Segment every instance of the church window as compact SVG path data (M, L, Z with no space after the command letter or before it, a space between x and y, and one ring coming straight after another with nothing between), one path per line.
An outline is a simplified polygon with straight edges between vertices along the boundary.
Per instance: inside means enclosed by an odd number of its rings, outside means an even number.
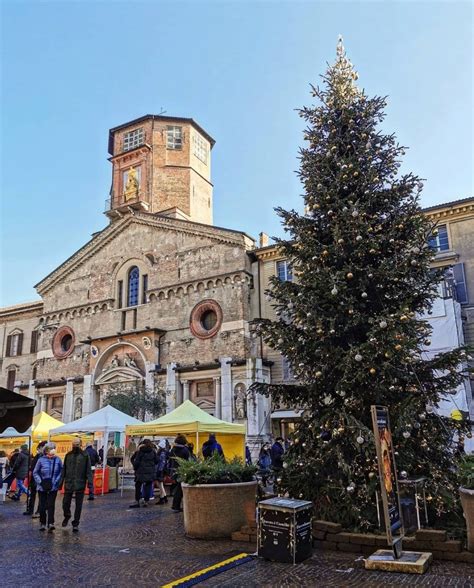
M127 306L134 306L138 305L139 287L139 270L137 266L133 266L129 271L128 284L128 299Z
M193 335L201 339L206 339L215 336L221 327L223 316L221 307L216 301L208 299L197 304L192 310L190 320L190 328Z
M290 265L286 260L283 260L276 263L277 276L280 281L292 281L293 277L292 276L292 269Z
M193 152L195 156L199 159L205 164L207 164L208 151L206 142L202 136L195 134L193 136Z
M58 329L55 334L52 343L52 348L54 356L58 359L63 359L69 356L73 352L75 344L75 336L74 332L71 328L67 326L63 326Z
M6 356L11 357L18 356L22 354L23 337L23 332L12 334L7 337L7 343Z
M183 138L182 135L182 127L178 126L167 126L167 149L171 149L178 150L182 149Z
M209 311L204 312L201 318L201 324L206 331L210 331L213 329L217 322L217 317L216 313L212 310L207 310Z
M139 128L128 132L123 135L123 151L128 151L144 144L144 132L143 128Z

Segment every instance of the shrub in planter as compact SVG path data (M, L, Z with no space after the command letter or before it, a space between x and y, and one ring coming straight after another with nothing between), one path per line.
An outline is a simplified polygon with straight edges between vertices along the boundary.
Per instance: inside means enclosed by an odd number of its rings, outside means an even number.
M463 458L459 464L459 480L461 485L459 490L467 528L468 551L474 551L474 454Z
M179 461L178 477L182 482L185 532L188 536L198 538L209 538L228 537L244 525L255 520L255 509L257 482L255 478L256 467L245 464L242 460L236 459L226 462L216 455L206 461Z

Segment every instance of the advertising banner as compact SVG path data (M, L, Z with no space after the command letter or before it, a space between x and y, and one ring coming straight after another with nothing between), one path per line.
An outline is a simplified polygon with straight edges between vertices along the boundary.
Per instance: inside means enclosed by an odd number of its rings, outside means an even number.
M377 406L373 405L371 409L378 463L382 499L388 544L392 546L395 558L399 558L401 554L402 540L404 533L400 504L396 466L389 419L388 408L384 406Z

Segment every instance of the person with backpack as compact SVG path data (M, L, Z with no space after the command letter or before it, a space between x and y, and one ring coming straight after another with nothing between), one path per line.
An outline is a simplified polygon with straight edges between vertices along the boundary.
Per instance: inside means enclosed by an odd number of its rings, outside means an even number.
M221 446L217 441L215 433L210 433L209 436L208 441L205 442L202 447L202 452L205 459L209 458L216 454L224 460L224 453Z
M78 532L86 485L87 483L90 489L93 485L93 479L89 454L81 449L81 439L78 437L73 439L72 444L72 450L66 454L62 471L60 482L60 487L64 486L63 510L64 518L62 523L62 527L66 527L71 517L71 502L74 494L75 500L75 505L74 518L72 522L72 528L73 532Z
M169 464L171 476L173 480L172 492L173 496L172 509L173 512L182 512L182 503L183 493L180 479L179 481L178 473L179 463L177 457L186 460L190 460L191 456L187 444L187 438L183 435L177 435L173 446L169 455Z
M29 471L30 459L30 455L27 444L22 444L20 450L20 451L17 455L12 467L12 474L16 481L16 493L10 497L12 500L19 501L23 492L28 496L29 492L24 483L25 478L27 478Z
M156 452L150 439L144 439L137 452L133 455L131 459L135 474L135 502L128 508L139 508L142 494L142 485L143 487L143 506L146 507L150 499L155 472L158 461L158 457Z
M62 469L62 461L56 454L56 447L54 443L47 443L44 448L43 456L39 457L33 472L33 476L35 480L39 497L40 525L40 531L45 531L47 524L49 533L55 530L55 526L54 521L55 505Z

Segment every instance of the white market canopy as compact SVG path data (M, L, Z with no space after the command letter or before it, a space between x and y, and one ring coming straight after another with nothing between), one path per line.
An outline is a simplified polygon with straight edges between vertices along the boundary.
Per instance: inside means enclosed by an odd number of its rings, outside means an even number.
M141 421L124 413L109 405L108 405L95 412L76 420L51 430L49 432L51 436L59 434L89 432L89 433L102 432L125 432L126 425L139 425L143 424Z

